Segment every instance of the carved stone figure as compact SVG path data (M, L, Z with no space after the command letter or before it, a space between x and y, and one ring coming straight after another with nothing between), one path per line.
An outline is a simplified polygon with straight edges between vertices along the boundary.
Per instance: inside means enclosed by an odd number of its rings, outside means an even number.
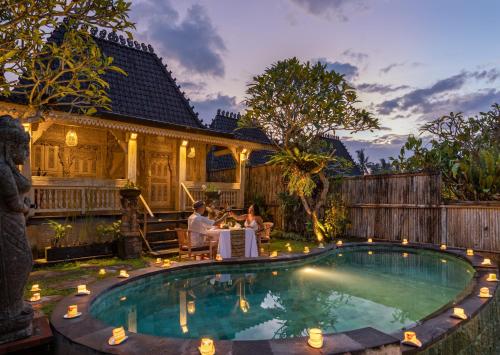
M120 258L125 259L137 258L141 256L142 247L142 243L140 235L138 219L137 220L138 199L141 192L139 189L131 188L120 189L120 191L122 210L122 215L120 231L121 236L118 242L118 254Z
M24 195L31 189L30 181L20 173L17 166L23 164L29 155L29 136L24 130L20 122L9 116L0 116L0 344L11 341L31 335L33 313L32 306L23 301L23 293L29 274L32 269L32 253L26 235L26 216L29 212L31 203Z

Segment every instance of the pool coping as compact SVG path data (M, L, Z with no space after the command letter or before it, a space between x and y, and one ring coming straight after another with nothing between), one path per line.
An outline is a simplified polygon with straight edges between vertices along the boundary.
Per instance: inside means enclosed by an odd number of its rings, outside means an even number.
M101 294L144 277L186 269L218 265L240 265L266 263L270 264L291 261L306 260L329 252L335 249L341 249L350 247L395 246L436 251L467 261L475 270L470 288L472 291L456 302L456 306L461 306L470 317L466 321L449 317L452 311L451 307L429 317L408 329L416 332L423 345L420 349L400 344L404 330L392 334L388 334L370 327L344 332L324 335L324 346L320 349L314 349L308 346L306 337L282 339L248 341L214 340L217 354L340 354L348 352L362 353L369 349L382 352L393 351L411 354L427 348L478 315L482 309L497 296L498 282L486 282L487 273L499 271L496 266L482 266L483 255L477 253L473 256L467 256L465 250L460 248L449 248L443 251L436 245L410 243L404 246L400 243L384 241L376 241L372 243L362 242L346 243L342 246L329 245L321 249L315 248L308 254L284 254L274 258L263 257L226 259L222 261L200 261L184 262L168 268L153 266L129 272L130 277L126 279L115 277L109 277L92 285L91 295L82 297L71 295L64 298L56 305L51 317L51 323L56 339L56 344L70 346L74 354L91 352L105 354L139 354L159 352L163 354L198 354L199 339L190 339L163 337L127 332L129 339L119 346L110 346L107 342L114 328L89 315L90 306ZM70 320L62 318L70 304L77 304L82 316ZM481 287L488 287L493 298L481 298L477 296Z

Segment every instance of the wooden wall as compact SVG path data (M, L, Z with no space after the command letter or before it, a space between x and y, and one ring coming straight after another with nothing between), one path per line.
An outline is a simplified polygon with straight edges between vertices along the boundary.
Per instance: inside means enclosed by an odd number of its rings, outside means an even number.
M407 238L412 242L440 244L445 243L450 246L469 248L488 251L500 252L500 202L478 202L446 204L441 198L441 178L439 174L420 173L410 174L375 175L345 178L338 189L348 208L351 225L347 235L365 238L372 237L395 241ZM267 165L247 169L247 179L245 201L249 202L255 194L263 196L271 211L277 228L283 229L284 224L283 210L280 206L278 194L285 190L281 175L276 168Z

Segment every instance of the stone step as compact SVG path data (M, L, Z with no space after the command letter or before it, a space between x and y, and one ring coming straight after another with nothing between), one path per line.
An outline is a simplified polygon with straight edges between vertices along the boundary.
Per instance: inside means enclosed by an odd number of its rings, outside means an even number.
M165 249L155 250L151 252L147 253L152 257L169 257L178 256L179 250L178 248L168 248L170 249Z

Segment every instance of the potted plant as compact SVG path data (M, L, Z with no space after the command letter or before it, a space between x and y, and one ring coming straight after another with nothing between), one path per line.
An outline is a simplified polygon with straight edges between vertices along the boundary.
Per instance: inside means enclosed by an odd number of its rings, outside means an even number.
M141 193L141 191L140 186L129 180L127 180L127 182L119 191L120 195L125 198L130 198L134 199L138 197Z
M221 191L217 189L218 188L214 185L210 183L206 185L202 185L202 189L204 193L205 198L205 202L208 204L212 201L219 200L220 198Z

